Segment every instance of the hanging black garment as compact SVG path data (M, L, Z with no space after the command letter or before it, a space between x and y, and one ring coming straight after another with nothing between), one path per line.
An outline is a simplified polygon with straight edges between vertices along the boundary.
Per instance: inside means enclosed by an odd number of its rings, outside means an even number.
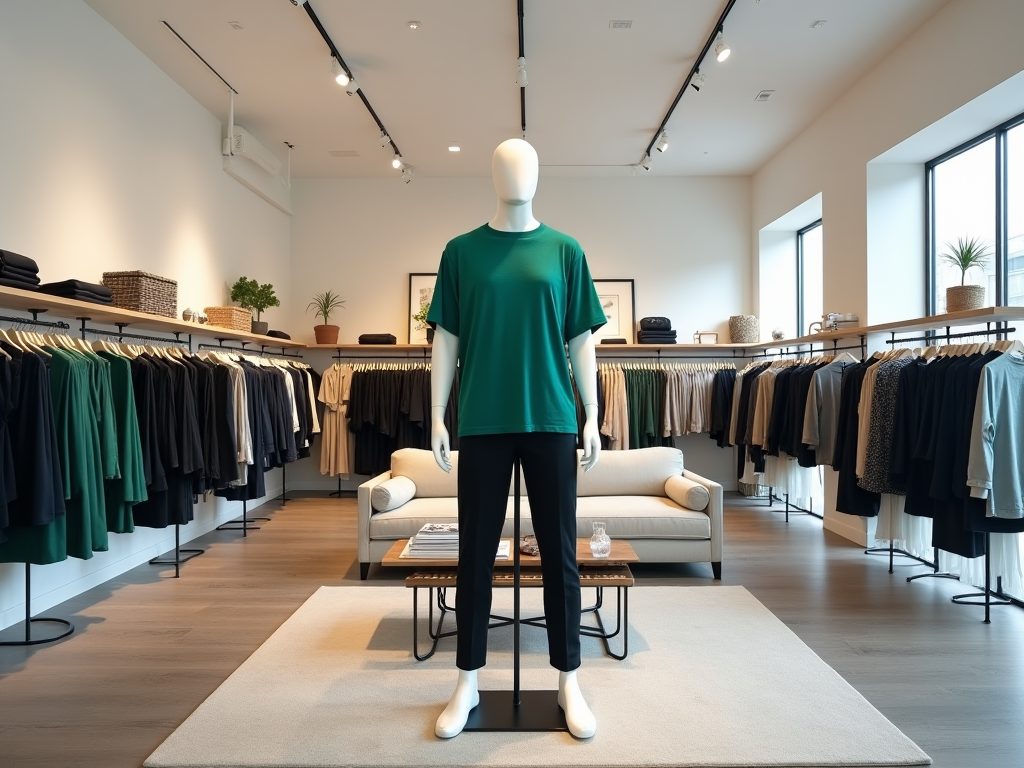
M911 515L912 494L907 491L914 475L912 454L915 437L917 433L920 410L918 406L918 396L922 370L928 362L918 357L912 363L901 371L897 389L894 424L890 454L891 458L889 476L890 484L900 492L907 495L906 512ZM916 495L921 496L922 491L918 491Z
M796 375L796 383L790 398L789 446L794 450L791 455L795 456L800 467L813 468L818 464L815 449L804 444L802 439L803 435L807 401L814 373L825 364L813 364L801 367Z
M14 382L10 356L0 356L0 544L8 539L5 530L9 525L8 504L17 497L16 478L10 438L9 422L15 403Z
M297 369L289 367L284 370L285 375L291 378L294 395L296 412L298 423L298 429L294 436L297 459L309 457L312 432L312 426L309 415L308 397L305 375Z
M833 466L839 473L837 490L836 511L848 514L873 518L879 514L880 494L867 491L857 486L856 463L858 432L858 409L860 394L865 373L877 360L871 359L862 363L851 366L844 372L841 388L839 416Z
M775 375L775 387L771 410L767 422L766 436L767 440L767 449L766 454L775 457L779 457L785 432L786 406L789 400L789 394L791 387L791 378L795 369L791 368L785 368L778 371Z
M266 470L266 449L272 438L269 422L269 410L265 402L264 389L259 371L252 365L243 361L241 365L246 385L246 393L247 415L252 445L253 464L248 467L246 485L218 488L214 495L234 501L246 501L259 498L266 495L264 474Z
M711 424L709 436L721 448L729 447L729 433L731 422L731 409L737 372L733 369L723 369L715 373L712 388L711 413Z
M237 453L237 440L235 410L235 397L233 383L229 368L225 365L213 364L214 413L218 458L219 475L214 485L210 490L227 487L229 483L237 481L239 477Z
M222 471L220 460L219 439L216 414L215 373L213 364L198 358L185 358L183 362L189 370L193 381L194 403L203 467L201 472L194 473L193 493L200 494L207 490L217 487Z

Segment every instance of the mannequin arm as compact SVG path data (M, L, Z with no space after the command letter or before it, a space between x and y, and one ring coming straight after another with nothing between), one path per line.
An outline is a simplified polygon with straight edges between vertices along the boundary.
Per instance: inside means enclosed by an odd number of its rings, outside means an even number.
M438 325L435 332L432 350L431 375L431 448L436 462L445 472L450 472L452 467L450 457L450 436L443 422L450 394L458 360L459 338Z
M601 447L599 429L597 422L598 411L597 388L597 372L596 355L592 333L588 330L569 341L568 345L573 374L584 405L586 420L583 432L583 455L581 461L584 471L588 471L595 466L599 458Z

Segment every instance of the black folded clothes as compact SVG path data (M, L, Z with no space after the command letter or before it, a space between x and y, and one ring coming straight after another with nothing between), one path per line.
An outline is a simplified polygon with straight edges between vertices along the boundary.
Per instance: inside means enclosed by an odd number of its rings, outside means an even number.
M110 289L105 286L72 279L59 282L40 285L38 290L43 293L93 303L108 305L112 304Z
M30 281L35 281L38 283L39 279L38 272L30 270L25 270L18 268L9 266L5 264L0 264L0 277L4 277L8 279L20 279Z
M663 339L675 340L678 334L674 331L638 331L638 338Z
M601 340L600 344L626 344L627 342L626 338L616 337L607 337L602 339Z
M0 285L25 290L34 291L38 290L38 282L34 283L23 279L13 279L0 276Z
M16 253L0 249L0 264L18 269L18 270L27 271L34 273L38 273L38 266L36 262L30 258Z
M358 340L359 344L370 345L395 345L397 341L396 337L391 334L364 334L359 336Z
M640 331L667 331L671 330L671 322L669 318L663 317L645 317L640 320Z
M290 335L285 332L277 330L270 330L267 332L267 336L275 338L278 338L287 340L291 339Z

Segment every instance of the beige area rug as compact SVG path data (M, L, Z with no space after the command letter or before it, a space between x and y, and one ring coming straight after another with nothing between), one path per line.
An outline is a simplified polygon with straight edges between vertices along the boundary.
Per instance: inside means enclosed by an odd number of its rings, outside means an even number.
M599 722L596 737L580 742L566 733L466 733L446 742L433 737L433 724L451 693L455 681L454 638L443 640L435 657L422 663L411 657L411 591L401 587L322 587L178 728L144 764L150 768L209 767L464 766L877 766L929 764L930 759L743 587L635 587L630 594L630 655L623 663L604 656L599 640L584 638L581 685ZM558 674L548 666L544 630L523 626L523 688L554 689ZM491 631L488 665L481 672L481 688L511 689L511 627ZM539 612L540 589L523 590L525 610ZM495 590L495 608L511 603L510 590Z

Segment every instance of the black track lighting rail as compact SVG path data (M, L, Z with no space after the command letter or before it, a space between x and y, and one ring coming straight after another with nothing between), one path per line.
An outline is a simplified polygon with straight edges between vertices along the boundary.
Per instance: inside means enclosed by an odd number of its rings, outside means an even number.
M330 52L337 60L350 76L354 79L352 71L343 58L312 7L311 3L307 0L303 4L303 8L329 48ZM360 87L356 93L377 125L381 133L391 138L391 145L395 154L401 158L402 154L392 136L387 130Z
M160 22L188 49L233 93L237 95L238 92L208 61L169 24L165 19Z
M717 36L722 30L727 17L735 4L736 0L728 0L721 14L703 48L691 68L680 89L653 136L644 153L644 157L650 156L653 148L662 132L666 129L667 124L701 64L713 45Z
M525 58L524 35L524 0L517 0L518 26L518 58ZM526 114L525 87L521 86L520 91L521 123L521 129L523 138L525 138L526 132Z

